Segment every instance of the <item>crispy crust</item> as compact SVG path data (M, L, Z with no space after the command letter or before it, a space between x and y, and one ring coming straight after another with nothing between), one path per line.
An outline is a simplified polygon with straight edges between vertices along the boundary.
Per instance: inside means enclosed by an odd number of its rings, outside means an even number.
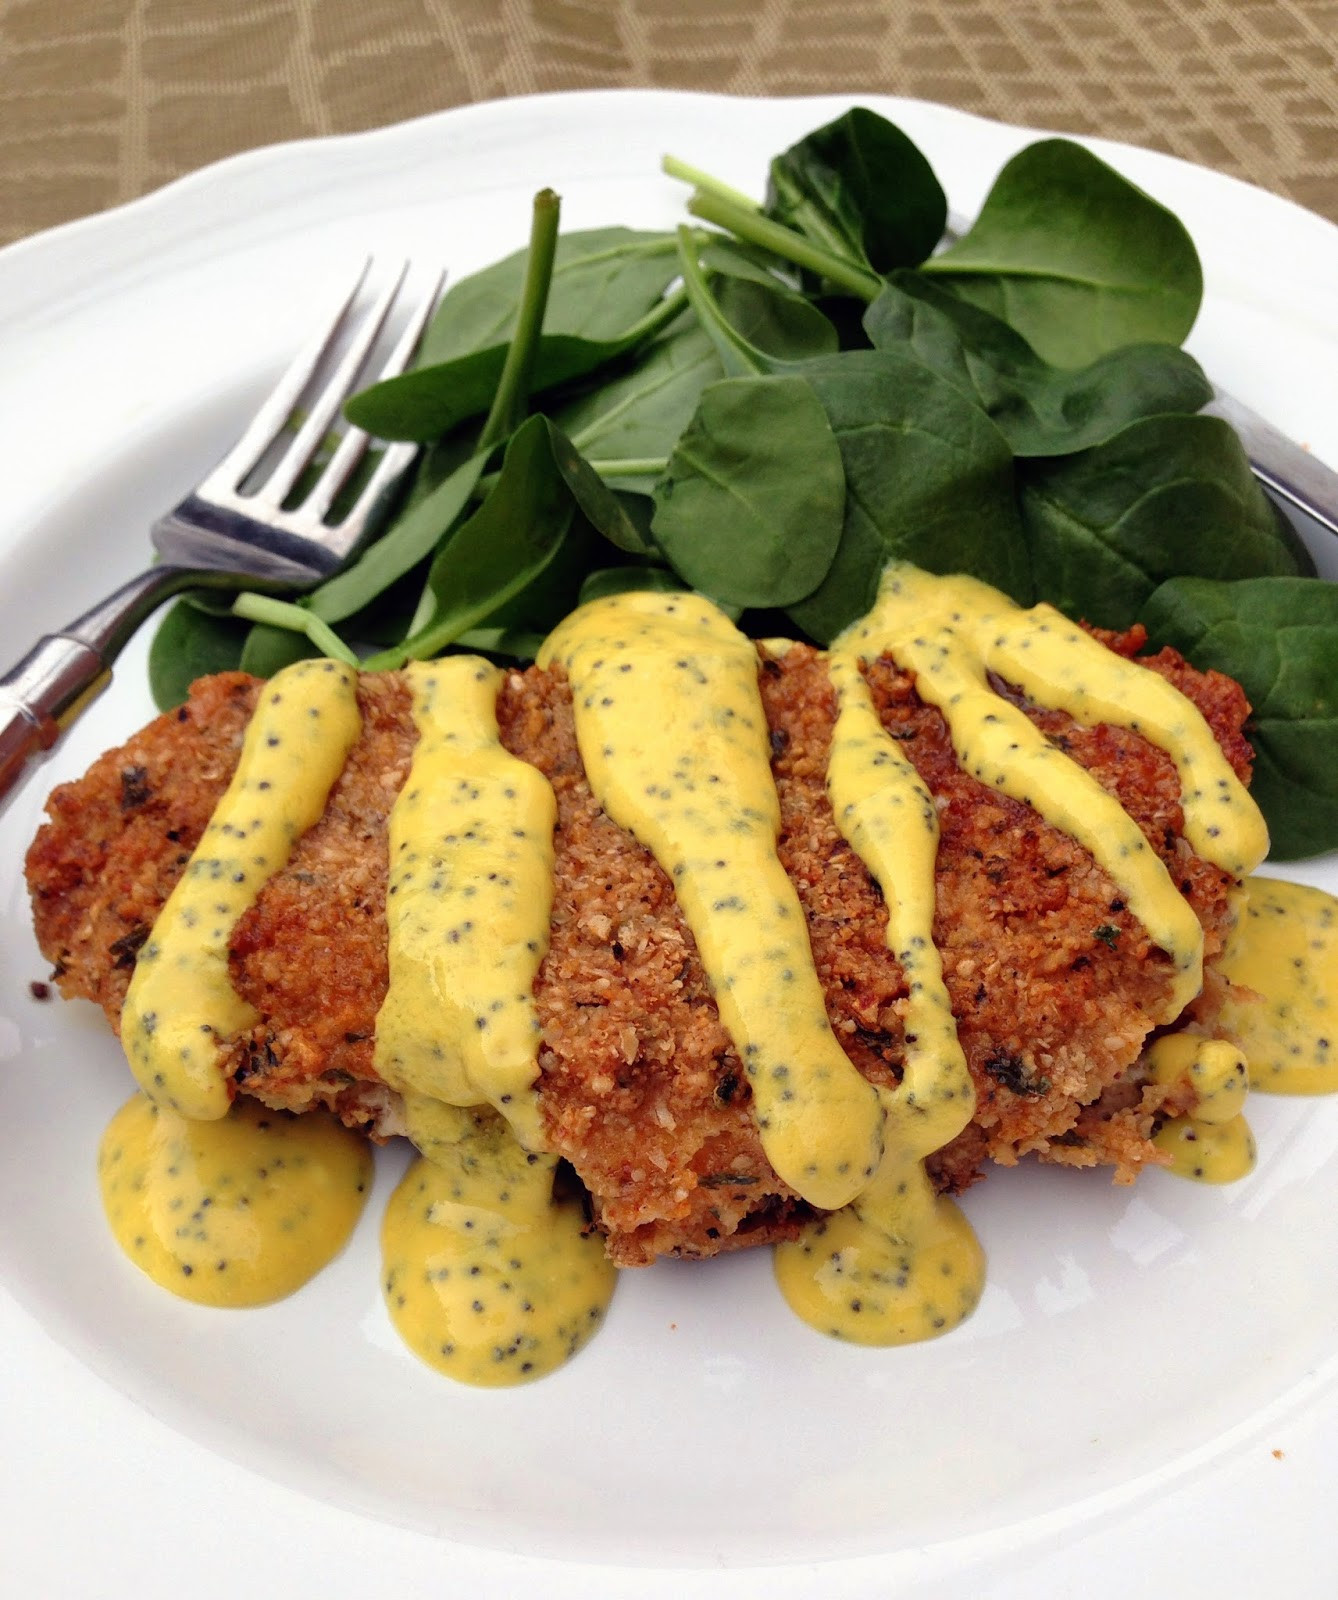
M535 989L543 1036L539 1092L550 1140L584 1181L615 1261L634 1266L664 1254L698 1256L792 1234L806 1210L766 1163L751 1116L748 1089L666 874L592 799L576 746L569 694L560 669L507 675L497 705L503 743L549 777L559 806L551 942ZM1110 1164L1125 1181L1158 1155L1147 1140L1162 1099L1130 1074L1167 984L1166 964L1088 855L1024 806L983 788L957 767L941 716L917 700L911 677L884 659L866 669L878 713L933 792L941 821L936 939L979 1100L975 1122L931 1162L939 1186L956 1191L976 1180L986 1159L1011 1165L1026 1153L1071 1165ZM363 731L319 821L238 924L230 947L233 982L263 1020L231 1046L223 1067L240 1090L295 1111L319 1102L382 1136L400 1131L398 1099L375 1077L371 1037L386 984L386 819L411 761L414 736L403 678L391 673L360 680ZM97 1000L116 1026L137 950L196 842L234 767L257 686L242 674L226 674L197 683L185 709L165 715L55 795L27 863L38 937L63 992ZM780 856L801 897L832 1026L856 1066L874 1082L894 1083L901 1069L905 983L885 943L886 913L875 884L836 830L824 784L836 704L821 655L799 645L759 663L782 816ZM1124 729L1083 730L1062 714L1025 709L1036 723L1117 796L1157 848L1204 924L1208 960L1218 954L1229 920L1227 875L1197 859L1183 840L1177 776L1168 757ZM1165 653L1147 662L1200 705L1237 771L1248 774L1244 697L1236 684ZM1196 1018L1209 1025L1220 986L1207 984ZM1142 645L1137 633L1105 639L1125 655Z

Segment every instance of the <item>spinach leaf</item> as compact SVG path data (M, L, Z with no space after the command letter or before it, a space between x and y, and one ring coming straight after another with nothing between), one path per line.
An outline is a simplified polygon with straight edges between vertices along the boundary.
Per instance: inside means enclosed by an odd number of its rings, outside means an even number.
M958 388L918 362L881 351L854 351L806 365L804 372L826 412L841 451L846 478L846 505L841 540L828 574L814 593L788 608L788 615L812 637L825 644L872 605L880 572L889 560L899 556L935 573L967 572L1027 603L1034 597L1029 557L1015 501L1012 452L1000 431Z
M656 486L655 541L679 576L701 591L740 606L783 606L811 593L827 573L841 538L845 492L842 456L817 395L801 377L785 376L727 378L705 389L695 415L671 455L665 475Z
M1017 456L1055 456L1079 451L1102 442L1139 417L1170 412L1194 413L1211 399L1213 390L1193 357L1169 344L1138 344L1111 351L1081 368L1058 368L1038 357L1022 336L1001 319L945 291L938 283L915 272L894 273L877 301L867 309L863 323L875 348L913 355L970 394L1006 436Z
M230 616L224 617L203 610L184 599L175 602L159 623L150 648L148 666L149 685L153 699L160 712L172 709L186 701L190 685L199 677L238 668L248 632L248 625Z
M654 502L650 487L644 484L640 487L647 492L633 492L625 490L616 490L618 501L635 532L638 548L627 552L633 560L642 560L655 564L661 559L651 530L654 512Z
M313 591L306 602L315 615L328 622L340 621L356 613L430 554L451 529L471 499L491 451L478 451L427 494L411 502L376 541L351 565Z
M553 406L548 415L588 459L664 462L689 421L705 386L724 375L711 338L691 319L685 317L670 330L638 351L621 373L591 391ZM600 470L610 487L643 492L648 485L640 477Z
M509 441L498 480L486 499L437 554L430 568L421 611L412 635L405 642L372 658L366 665L373 670L435 655L466 632L496 616L504 605L534 581L553 563L568 535L577 506L553 455L548 419L535 415L522 424Z
M1223 582L1179 576L1160 585L1142 607L1141 618L1155 644L1170 644L1203 669L1217 669L1240 682L1254 710L1248 730L1256 755L1252 791L1269 824L1273 859L1292 859L1338 848L1338 583L1283 576Z
M521 662L532 662L544 641L545 634L506 627L481 626L462 633L455 644L458 649Z
M722 273L712 283L702 269L691 229L679 228L678 239L685 293L699 324L712 339L725 372L732 377L792 371L798 360L837 352L835 328L806 299L759 274Z
M771 289L781 288L797 293L799 275L789 262L773 253L726 234L712 231L695 234L693 241L694 253L705 271L713 277L726 276L756 283Z
M1066 140L1050 138L1031 145L1010 160L1000 172L972 228L945 251L925 262L921 270L941 279L953 292L1001 318L1023 335L1041 358L1061 366L1081 366L1122 345L1149 341L1180 344L1194 323L1201 297L1202 273L1193 242L1178 218L1083 147Z
M601 547L598 534L577 507L574 511L567 532L550 560L540 568L517 590L482 617L477 627L467 631L493 630L516 636L535 633L544 636L572 611L577 604L582 582L593 563L607 547Z
M1035 573L1043 576L1043 596L1073 616L1107 627L1127 627L1157 585L1169 577L1240 578L1313 573L1314 568L1301 542L1262 492L1234 431L1217 417L1172 415L1139 419L1102 444L1070 456L1019 464L1020 503Z
M776 362L792 363L838 352L837 330L819 308L803 296L776 283L767 285L734 275L721 275L710 280L714 299L725 322L754 349Z
M645 555L652 548L619 494L609 487L567 436L555 423L545 417L553 459L581 511L594 530L620 550L633 554Z
M613 595L637 591L670 592L686 592L689 586L677 575L666 567L638 565L625 565L614 567L592 569L586 576L579 593L579 603L583 604Z
M765 210L768 217L795 228L818 245L878 273L921 262L931 254L943 234L947 212L946 199L930 165L916 145L896 126L866 108L855 107L834 121L815 130L772 161Z
M284 668L298 661L319 656L321 652L304 634L267 623L254 623L251 627L241 654L240 669L260 678L269 678Z
M674 235L613 228L571 233L557 239L543 317L544 334L536 342L529 386L535 393L589 374L649 337L671 321L681 307L681 299L663 296L678 270ZM467 418L486 412L498 387L518 310L522 303L534 241L528 247L454 285L443 298L425 334L414 371L372 386L350 399L344 410L351 421L381 438L433 440Z
M382 439L433 441L466 420L489 410L503 373L508 345L501 343L429 366L420 364L405 374L372 385L347 401L344 409L349 421ZM659 332L679 314L685 301L681 294L662 298L647 314L613 337L599 340L561 333L544 333L537 342L529 388L535 394L591 374Z
M678 272L674 235L616 227L567 233L558 240L544 322L546 332L595 341L616 340L655 307ZM528 247L464 279L447 291L425 334L418 364L429 367L507 342L517 313L529 253Z

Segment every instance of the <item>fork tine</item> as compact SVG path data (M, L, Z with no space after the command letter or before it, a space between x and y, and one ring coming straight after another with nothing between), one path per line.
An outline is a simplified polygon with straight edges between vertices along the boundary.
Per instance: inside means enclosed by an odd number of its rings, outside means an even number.
M303 514L322 520L367 448L369 434L359 428L349 426L317 484L303 503ZM378 375L380 382L402 374L413 357L427 322L435 309L445 274L441 271L417 307ZM346 525L366 511L367 491L376 488L371 501L376 499L388 480L399 472L416 451L398 451L391 445L386 454L395 458L391 468L387 469L385 457L377 466L376 471L353 508L343 520Z
M292 442L254 498L257 506L280 507L324 440L344 401L354 385L396 299L408 268L406 261L363 319L354 340L320 393L312 402L307 415Z
M413 442L401 441L388 446L373 473L340 525L348 541L361 537L362 528L389 487L412 462L421 447Z
M281 432L301 394L337 336L366 278L372 261L368 258L328 324L303 347L257 411L234 446L200 484L196 492L208 500L230 495L256 465Z

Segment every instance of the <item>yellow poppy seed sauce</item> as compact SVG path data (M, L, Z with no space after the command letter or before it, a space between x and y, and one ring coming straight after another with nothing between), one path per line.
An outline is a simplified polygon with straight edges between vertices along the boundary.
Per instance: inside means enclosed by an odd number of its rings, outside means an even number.
M410 1108L410 1135L424 1154L410 1168L389 1201L382 1229L382 1289L390 1317L406 1344L425 1362L459 1381L480 1386L501 1386L534 1380L554 1370L578 1351L602 1323L618 1272L607 1257L601 1237L587 1226L579 1198L554 1196L555 1157L524 1150L501 1118L489 1110L415 1099Z
M501 673L482 659L461 656L408 669L417 740L408 777L390 814L387 906L389 987L376 1021L376 1071L390 1086L458 1106L489 1104L505 1117L518 1137L532 1149L542 1146L535 1083L540 1029L532 988L548 944L553 885L555 798L544 775L506 751L500 743L495 708Z
M880 1092L885 1118L885 1157L870 1185L844 1209L807 1225L798 1239L776 1249L777 1281L790 1307L809 1325L856 1342L885 1346L931 1338L959 1324L975 1307L984 1284L984 1257L973 1232L953 1201L936 1196L922 1159L954 1138L971 1119L976 1099L932 937L938 822L932 796L879 720L856 653L837 642L828 662L840 709L831 745L827 785L838 827L879 885L888 911L887 945L901 965L909 989L902 1083L894 1090Z
M1170 1157L1172 1173L1204 1183L1235 1182L1254 1168L1257 1148L1243 1111L1251 1083L1245 1053L1231 1040L1202 1038L1188 1033L1177 1033L1158 1039L1145 1053L1144 1061L1149 1081L1162 1084L1188 1084L1196 1099L1193 1113L1167 1119L1154 1136L1154 1143Z
M102 1197L112 1230L126 1254L156 1282L187 1299L218 1306L260 1304L291 1293L338 1253L363 1207L371 1163L364 1142L321 1113L294 1119L249 1101L230 1107L230 1086L218 1066L222 1046L258 1018L229 982L228 947L233 928L269 879L284 866L297 839L318 819L361 727L355 670L323 659L298 663L277 675L262 691L244 738L238 766L197 847L141 950L122 1014L122 1041L141 1090L117 1115L104 1137L98 1162Z
M357 672L341 663L323 660L300 662L282 671L263 689L245 735L238 766L200 841L139 954L122 1012L121 1038L134 1075L150 1099L199 1121L223 1117L231 1103L227 1082L217 1068L220 1046L259 1018L229 982L228 953L231 931L269 879L285 865L294 843L323 813L329 792L362 728L356 700Z
M881 1157L883 1112L875 1092L858 1073L831 1031L799 899L776 854L781 812L770 768L768 731L759 691L757 649L714 605L699 596L633 592L586 604L561 624L540 651L540 665L562 664L570 680L578 744L592 793L607 814L648 849L670 878L752 1091L761 1143L774 1170L797 1193L823 1209L838 1209L865 1188Z
M1257 876L1248 881L1248 898L1219 965L1225 976L1250 994L1233 994L1222 1009L1221 1024L1239 1040L1248 1060L1252 1087L1281 1094L1331 1093L1338 1090L1338 900L1315 888Z
M382 1230L383 1291L390 1316L402 1338L421 1359L461 1381L478 1385L508 1385L543 1376L572 1355L603 1320L616 1274L577 1204L554 1197L555 1158L544 1151L535 1084L540 1029L533 997L533 982L548 946L556 803L547 779L500 744L495 707L501 673L479 658L461 656L408 669L418 738L409 775L390 815L388 907L390 985L377 1020L375 1061L379 1075L404 1094L409 1135L421 1152L389 1203Z
M114 1236L128 1257L155 1282L188 1300L220 1308L264 1305L293 1293L339 1253L362 1211L373 1168L366 1141L320 1110L297 1116L271 1110L253 1100L240 1100L225 1118L193 1121L137 1092L118 1112L103 1135L98 1164L103 1205Z
M936 578L904 563L894 563L884 572L874 609L845 636L845 646L869 657L884 651L916 675L917 693L944 715L959 763L979 781L1020 801L1081 844L1114 881L1155 944L1171 959L1173 977L1161 1021L1171 1021L1201 989L1203 939L1199 922L1133 819L1089 773L1048 741L1025 714L992 692L989 672L1015 683L1033 702L1065 712L1082 724L1108 723L1133 729L1172 756L1181 775L1186 834L1201 856L1237 876L1254 869L1268 849L1262 816L1231 770L1205 721L1192 703L1157 675L1112 653L1045 604L1024 610L978 580L964 577Z
M861 1079L831 1032L799 902L775 852L779 820L753 646L712 604L692 595L627 594L586 605L555 630L539 661L565 667L573 692L578 742L593 793L614 821L643 842L669 874L752 1087L763 1145L780 1176L827 1215L777 1252L777 1275L789 1304L814 1327L860 1343L886 1344L933 1337L969 1315L984 1279L980 1248L956 1206L933 1195L922 1162L969 1122L975 1102L932 938L937 823L931 796L878 721L859 661L888 652L944 715L962 765L1084 843L1171 960L1167 1021L1198 991L1203 943L1197 921L1123 808L988 686L991 671L1082 722L1119 722L1169 750L1181 772L1187 838L1231 873L1249 871L1265 845L1261 822L1194 707L1153 674L1113 656L1044 606L1025 612L982 584L892 567L872 613L834 645L830 667L840 706L827 782L839 828L880 886L889 911L887 940L909 983L903 1082L880 1092ZM422 1359L470 1384L525 1382L562 1363L601 1321L616 1275L574 1201L554 1197L554 1158L544 1150L535 1089L539 1034L532 993L549 934L554 801L546 779L500 746L494 706L500 675L478 659L459 657L410 669L418 747L391 820L390 987L377 1027L377 1069L404 1094L409 1131L423 1153L392 1197L383 1228L383 1289L396 1328ZM332 663L302 663L263 693L236 777L202 844L190 898L168 903L145 948L153 948L126 1034L137 1075L194 1116L219 1116L228 1091L211 1081L220 1042L254 1018L227 986L227 931L263 883L259 863L237 861L249 881L208 898L234 853L285 859L294 839L317 818L357 731L354 675ZM1193 1129L1167 1124L1162 1141L1178 1170L1209 1178L1253 1150L1238 1103L1235 1058L1197 1048L1190 1059L1152 1052L1150 1073L1187 1074L1198 1096ZM1332 963L1334 901L1287 907L1309 918L1308 954ZM315 717L303 698L325 682ZM300 740L324 716L323 740ZM203 907L222 909L201 935Z

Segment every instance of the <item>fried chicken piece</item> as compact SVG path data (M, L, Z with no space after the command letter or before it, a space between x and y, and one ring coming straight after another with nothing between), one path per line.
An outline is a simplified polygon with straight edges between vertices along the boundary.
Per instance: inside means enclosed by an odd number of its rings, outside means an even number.
M550 779L559 806L551 942L534 991L543 1034L538 1088L548 1139L582 1179L614 1260L633 1266L667 1254L700 1256L792 1234L809 1210L773 1173L760 1147L745 1079L668 878L646 851L602 812L587 786L561 669L507 674L496 707L503 743ZM1087 853L1025 806L982 786L958 769L941 715L918 700L912 678L884 658L866 670L880 716L934 793L941 823L935 936L979 1101L974 1122L930 1163L939 1187L959 1191L977 1178L987 1158L1010 1165L1026 1154L1071 1165L1111 1164L1122 1180L1159 1158L1148 1137L1165 1092L1139 1083L1135 1062L1169 985L1168 964ZM402 1131L398 1097L378 1081L373 1064L374 1021L386 989L386 820L410 764L415 736L403 678L364 674L358 692L365 727L320 819L235 928L230 949L232 982L262 1020L230 1045L222 1066L239 1090L293 1111L321 1103L380 1137ZM257 689L254 679L227 673L196 684L186 708L165 715L55 795L27 863L38 937L63 992L97 1000L116 1027L137 951L230 778ZM866 1078L890 1086L900 1079L907 986L885 941L886 913L876 885L837 831L824 784L836 702L820 653L797 645L778 658L761 651L760 678L783 821L778 851L802 902L835 1036ZM1132 733L1026 707L1035 723L1119 798L1165 861L1204 925L1207 961L1218 955L1228 925L1230 876L1196 858L1183 839L1177 774L1169 758ZM1166 652L1148 662L1197 703L1242 777L1251 757L1241 729L1248 708L1238 686ZM1221 987L1210 980L1194 1014L1208 1024ZM1137 632L1106 641L1127 655L1143 644Z

